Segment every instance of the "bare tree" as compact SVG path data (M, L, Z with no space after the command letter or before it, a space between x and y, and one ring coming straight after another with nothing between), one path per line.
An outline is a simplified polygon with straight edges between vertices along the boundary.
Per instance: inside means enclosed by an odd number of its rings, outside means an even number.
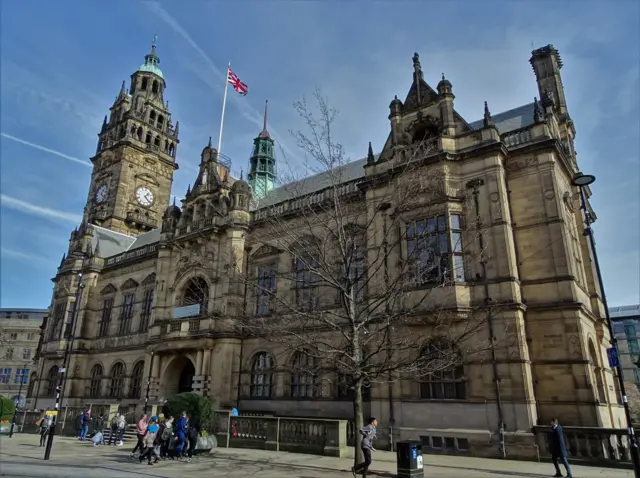
M419 120L401 139L403 145L390 148L375 159L370 147L366 178L345 158L343 146L336 141L334 128L337 114L318 90L314 92L315 108L303 100L294 104L308 131L291 132L307 161L307 169L316 175L288 182L274 194L256 201L245 253L229 253L230 281L246 291L243 306L223 315L242 337L273 343L274 354L283 355L278 371L291 374L291 397L316 397L325 386L352 401L356 432L364 426L364 396L374 384L390 384L403 379L424 381L422 390L426 398L456 398L464 379L458 374L466 361L483 361L498 342L495 326L490 334L487 324L499 315L499 306L458 286L484 261L481 243L477 240L482 231L469 191L436 153L439 148L438 125ZM263 394L271 384L251 384ZM261 366L269 373L274 363L268 359ZM356 442L356 462L363 456Z

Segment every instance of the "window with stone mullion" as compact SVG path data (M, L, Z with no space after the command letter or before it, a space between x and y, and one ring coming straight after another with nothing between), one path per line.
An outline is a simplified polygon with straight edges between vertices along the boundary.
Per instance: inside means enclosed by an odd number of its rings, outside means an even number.
M295 259L295 282L296 306L302 310L312 310L318 306L318 290L319 282L317 274L312 269L319 267L317 261L309 255Z
M291 379L291 396L294 398L314 398L317 394L317 376L315 372L315 359L307 354L299 351L294 362L294 368Z
M133 294L129 294L124 296L121 315L120 318L119 329L118 331L119 335L128 335L131 331L131 323L133 315L133 310L135 295Z
M62 330L66 308L66 303L60 302L55 305L53 315L53 321L50 333L50 340L60 340L61 338Z
M114 300L113 298L104 299L103 304L102 313L99 328L98 337L105 337L108 335L110 326Z
M143 305L142 311L140 317L139 332L144 332L148 330L149 324L153 304L154 296L154 289L150 289L145 292L142 307Z
M273 296L276 291L277 277L276 279L277 269L277 262L265 264L258 266L257 275L257 281L255 293L256 299L256 307L255 314L258 316L270 315L273 307Z
M439 283L450 281L460 282L464 281L464 270L461 217L455 214L450 216L444 215L413 221L407 225L407 251L410 268L411 279L418 284Z
M251 377L250 394L251 398L271 398L273 394L273 362L270 356L267 353L263 352L255 356L252 363Z
M64 338L68 339L72 338L73 332L72 328L73 328L74 317L75 313L76 305L75 301L70 302L67 314L67 320L65 325Z

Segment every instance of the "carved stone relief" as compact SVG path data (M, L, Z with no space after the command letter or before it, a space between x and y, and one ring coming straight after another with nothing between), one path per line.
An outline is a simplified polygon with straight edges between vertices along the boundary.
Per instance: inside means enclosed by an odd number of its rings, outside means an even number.
M507 160L505 167L508 171L514 172L538 165L539 162L537 157L533 156L525 156Z

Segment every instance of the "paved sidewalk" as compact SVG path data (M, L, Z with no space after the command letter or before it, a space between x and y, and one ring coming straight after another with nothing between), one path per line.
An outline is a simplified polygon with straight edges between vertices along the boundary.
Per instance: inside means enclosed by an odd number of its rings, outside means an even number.
M131 447L119 448L104 446L94 447L71 438L55 437L51 461L43 461L44 448L37 446L38 436L17 434L12 438L0 437L0 476L40 478L83 478L96 475L106 478L152 477L157 478L182 477L197 478L228 477L243 478L257 476L261 478L351 478L352 458L340 458L246 449L226 448L215 449L210 455L201 457L189 463L168 460L153 467L138 464L128 457ZM553 466L548 463L523 462L435 455L424 455L425 478L497 478L501 477L539 478L553 476ZM573 478L632 478L634 472L627 470L578 466L573 466ZM374 453L373 475L385 477L396 477L395 455L389 452L379 451Z

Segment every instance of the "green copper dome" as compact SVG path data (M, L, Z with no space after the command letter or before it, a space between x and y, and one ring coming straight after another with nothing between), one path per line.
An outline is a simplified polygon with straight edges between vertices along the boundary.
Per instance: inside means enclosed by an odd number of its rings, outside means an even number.
M156 53L156 48L155 43L152 47L151 53L145 56L145 62L139 67L137 71L142 72L147 72L152 73L164 79L163 74L161 70L158 65L160 61Z

